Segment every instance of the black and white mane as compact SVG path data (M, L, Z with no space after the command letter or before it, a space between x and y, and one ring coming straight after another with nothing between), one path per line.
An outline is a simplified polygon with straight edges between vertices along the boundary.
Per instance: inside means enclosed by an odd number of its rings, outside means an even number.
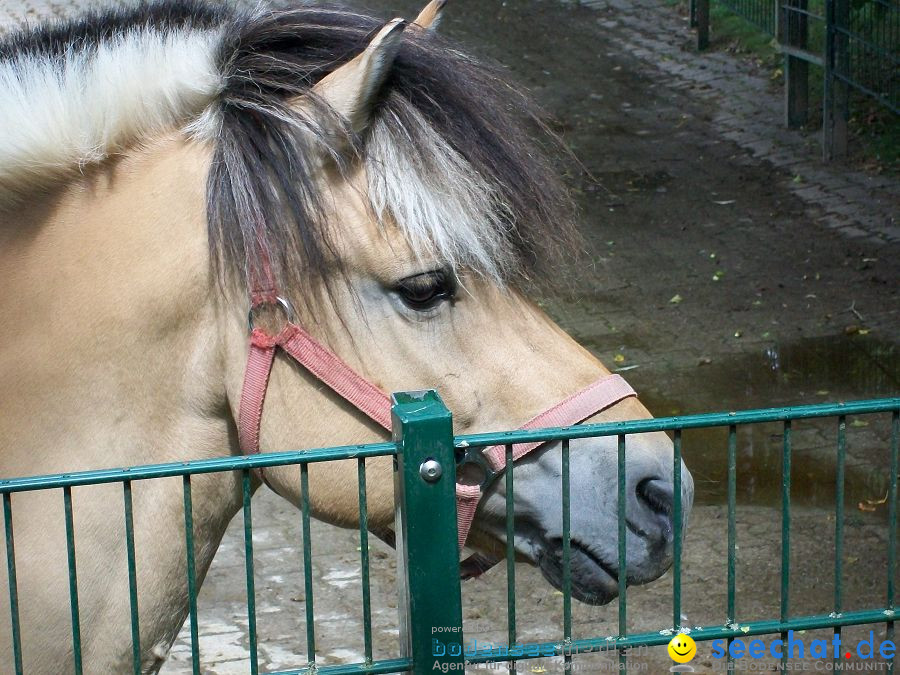
M210 244L220 271L235 271L243 279L265 254L283 287L301 287L335 261L317 176L324 156L345 172L364 162L372 211L380 219L392 217L417 249L428 248L450 265L471 268L500 282L530 277L574 240L570 203L552 168L530 140L545 131L529 101L493 70L480 64L438 34L408 29L368 129L360 138L339 123L322 124L329 114L309 93L313 84L361 51L384 21L342 9L317 7L234 9L221 4L178 0L139 4L135 9L93 12L67 22L43 24L5 37L0 48L0 213L76 179L85 167L122 153L152 136L180 130L198 142L215 145L207 187ZM253 243L261 227L264 232L263 250Z

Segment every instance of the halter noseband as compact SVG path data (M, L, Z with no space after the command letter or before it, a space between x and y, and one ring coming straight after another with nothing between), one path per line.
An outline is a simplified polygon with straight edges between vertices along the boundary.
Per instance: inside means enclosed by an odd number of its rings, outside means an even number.
M262 414L268 383L276 352L279 347L324 384L390 433L391 429L391 398L377 386L362 376L298 325L291 305L272 291L264 292L254 291L251 296L249 353L241 395L238 425L241 451L246 454L260 453L259 440ZM548 426L568 426L577 424L628 397L637 395L620 375L607 375L534 417L519 428L525 430ZM459 549L465 544L483 491L495 476L507 468L504 446L494 446L489 448L466 450L457 464L457 471L467 464L477 464L486 475L480 485L464 484L457 479L456 491ZM278 305L286 315L284 327L275 336L253 325L252 316L261 307ZM544 443L514 444L511 458L516 461ZM259 472L262 481L271 487L260 467Z

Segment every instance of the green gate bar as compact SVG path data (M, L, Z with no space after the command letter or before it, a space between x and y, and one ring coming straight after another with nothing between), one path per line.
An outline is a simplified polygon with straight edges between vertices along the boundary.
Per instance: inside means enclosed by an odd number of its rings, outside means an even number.
M125 480L123 484L126 548L129 583L129 596L131 620L132 654L133 675L141 675L140 634L139 612L137 587L136 560L134 537L133 504L131 484L131 480Z
M682 506L682 439L680 430L676 430L673 439L673 525L674 529L673 538L673 630L679 631L681 626L681 571L683 519Z
M78 597L77 570L74 537L74 527L71 486L64 486L63 491L65 528L67 547L67 556L71 613L71 623L73 643L73 654L75 674L81 675L83 671L79 602Z
M364 651L365 663L370 664L373 660L370 575L369 562L366 471L365 459L361 457L358 461L358 493L359 515L360 550L362 597L362 604L364 639Z
M506 488L506 556L508 644L512 645L516 644L517 638L515 592L515 556L514 525L514 472L508 470L505 474ZM505 447L505 457L506 467L513 464L512 445L508 444ZM515 661L508 661L508 674L516 673Z
M844 504L845 484L846 436L846 417L842 415L838 417L835 487L835 534L834 567L834 614L840 614L842 610L842 583ZM834 655L833 663L840 663L839 655ZM839 636L841 635L841 628L837 627L834 632Z
M619 597L618 602L618 631L620 640L627 636L627 601L626 597L627 581L627 563L626 558L627 536L625 512L627 503L626 498L626 434L618 434L617 471L617 514L618 526L617 535L618 551L617 564ZM622 647L619 651L619 660L620 670L627 670L627 650ZM675 536L680 536L680 530Z
M10 493L3 493L5 535L11 619L11 628L13 644L14 664L16 675L23 675L21 647L16 569L11 497Z
M563 548L563 639L566 646L571 643L572 635L572 617L571 596L572 590L571 567L571 540L570 475L570 449L568 440L563 440L561 451L562 513ZM564 655L565 671L570 672L572 668L572 654L567 651ZM511 500L507 500L508 507ZM513 471L507 471L510 475Z
M185 530L185 539L187 586L188 591L192 671L193 675L200 675L199 641L197 611L197 596L195 562L195 550L193 542L193 517L191 484L190 475L183 475L183 495Z
M249 649L251 675L257 675L259 670L257 648L256 621L255 590L252 532L251 483L249 470L244 469L241 476L242 482L242 511L244 531L246 584L248 617Z
M305 601L306 615L307 649L307 660L311 667L315 667L316 655L314 611L314 594L312 572L310 517L310 506L308 464L304 463L300 465L301 488L301 510Z
M727 594L726 625L732 625L737 622L736 613L736 506L737 482L736 463L737 433L736 426L732 424L728 428L728 442L727 459L728 465L727 492L728 538L727 585ZM734 659L730 652L731 640L728 640L728 655L727 662L730 667Z
M894 577L896 566L897 529L897 491L898 469L898 454L900 454L900 410L894 410L892 417L892 426L890 460L889 505L889 516L888 521L889 533L886 600L887 607L886 611L893 617L895 608L894 587ZM887 639L894 641L894 621L889 621L886 626ZM890 659L890 671L894 669L896 654Z
M393 437L398 445L395 485L398 518L397 529L398 576L406 579L404 596L398 604L406 609L407 654L412 657L412 673L430 673L439 666L461 672L464 665L461 596L458 557L456 506L456 468L451 414L435 391L395 394L392 416ZM401 643L404 628L401 620Z
M791 483L791 420L785 420L783 431L782 470L782 540L781 575L781 592L780 615L782 625L788 622L790 606L790 505ZM788 649L782 649L782 671L786 670L786 666L788 659ZM787 641L787 631L782 631L781 636L782 640Z

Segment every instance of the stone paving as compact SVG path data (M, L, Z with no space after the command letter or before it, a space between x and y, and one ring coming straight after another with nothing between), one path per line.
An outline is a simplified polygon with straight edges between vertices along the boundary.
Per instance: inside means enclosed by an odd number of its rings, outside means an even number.
M867 239L875 243L900 241L900 182L895 176L881 176L851 169L840 162L827 164L822 161L819 134L785 129L783 125L783 94L753 64L728 53L712 51L696 52L694 36L686 19L661 0L582 0L581 4L595 9L601 16L598 22L609 42L668 76L668 87L690 92L693 97L715 101L713 121L724 138L735 142L749 152L746 162L767 161L791 175L784 184L818 213L816 220L826 227L832 228L851 238Z

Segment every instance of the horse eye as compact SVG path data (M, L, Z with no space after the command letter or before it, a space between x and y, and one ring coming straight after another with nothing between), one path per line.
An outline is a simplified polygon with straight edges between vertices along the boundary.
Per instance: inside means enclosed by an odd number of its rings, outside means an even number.
M456 291L456 282L454 274L447 270L436 270L418 274L403 279L396 284L393 290L397 293L406 306L417 311L426 311L432 309L442 302L453 298Z

